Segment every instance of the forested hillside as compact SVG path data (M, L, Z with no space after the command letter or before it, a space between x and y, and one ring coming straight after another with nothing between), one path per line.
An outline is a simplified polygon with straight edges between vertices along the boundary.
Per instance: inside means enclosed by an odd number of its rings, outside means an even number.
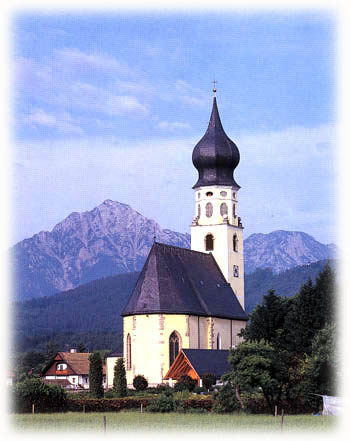
M44 351L50 339L55 341L61 351L82 342L91 351L98 348L110 349L116 351L121 351L122 318L120 314L136 282L139 273L134 272L104 278L52 296L39 298L13 304L13 326L15 349L20 352L31 350ZM318 274L324 267L327 261L325 260L313 264L300 266L279 274L273 274L272 270L266 269L259 269L252 273L245 276L246 310L249 314L261 302L270 289L274 289L279 296L291 296L297 293L300 287L310 276L314 281ZM335 261L331 261L333 267Z

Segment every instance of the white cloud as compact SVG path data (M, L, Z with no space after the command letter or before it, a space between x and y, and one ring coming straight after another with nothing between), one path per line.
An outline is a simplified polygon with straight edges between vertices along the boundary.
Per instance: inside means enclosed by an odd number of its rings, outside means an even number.
M27 114L22 116L22 120L24 123L34 127L42 126L57 129L59 132L66 133L83 134L84 132L73 120L69 114L65 112L59 115L50 114L39 108L34 108Z
M210 103L210 98L207 93L204 92L200 89L192 86L188 83L182 80L177 80L173 87L175 91L172 89L171 91L165 92L160 93L159 96L162 100L172 102L179 101L187 105L194 106L208 106L208 103Z
M158 128L164 130L174 131L178 130L189 129L191 128L191 125L188 123L179 122L175 122L161 121L155 126Z
M104 71L110 73L130 74L131 72L126 63L121 62L115 58L107 55L94 53L86 53L77 48L63 48L65 49L56 50L57 60L62 63L63 68L88 69L100 71Z

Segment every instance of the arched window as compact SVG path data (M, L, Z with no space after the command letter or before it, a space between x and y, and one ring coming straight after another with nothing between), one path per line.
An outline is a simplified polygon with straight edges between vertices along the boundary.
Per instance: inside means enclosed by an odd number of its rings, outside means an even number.
M171 366L179 352L180 346L180 342L178 333L175 331L173 331L169 338L169 366Z
M233 251L237 252L238 250L238 239L236 234L234 234L233 239Z
M209 201L206 205L206 215L207 217L211 217L213 213L213 207L211 203Z
M212 251L214 248L214 236L211 234L207 234L207 236L205 238L205 250L208 251Z
M217 348L218 350L221 349L221 337L219 333L217 335Z
M223 216L228 213L228 208L226 203L222 203L220 206L220 212L221 216Z
M131 358L131 338L130 334L127 335L126 348L126 354L127 362L126 360L127 369L130 370L132 365Z
M198 218L200 218L201 214L201 207L199 203L198 205Z
M236 218L236 204L233 204L233 217Z

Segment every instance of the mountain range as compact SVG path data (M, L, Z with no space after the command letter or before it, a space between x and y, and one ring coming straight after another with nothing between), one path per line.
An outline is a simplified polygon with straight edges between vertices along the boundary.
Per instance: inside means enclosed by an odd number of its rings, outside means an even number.
M127 205L111 200L107 200L92 210L81 213L74 212L55 226L51 232L43 231L14 245L11 249L10 263L14 280L12 297L15 301L51 295L58 292L72 289L87 282L118 274L140 271L143 265L154 240L168 244L186 248L190 248L190 235L161 228L155 221L147 218ZM245 265L245 273L249 274L259 268L269 268L275 274L297 266L335 257L335 244L322 244L306 233L279 230L266 234L253 234L244 241Z

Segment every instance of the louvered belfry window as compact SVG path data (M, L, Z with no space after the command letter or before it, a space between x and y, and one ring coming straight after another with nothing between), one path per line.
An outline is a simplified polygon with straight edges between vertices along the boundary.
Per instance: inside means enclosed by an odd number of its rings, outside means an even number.
M221 216L223 216L228 214L228 208L226 203L222 203L220 206L220 212Z
M179 338L178 334L175 331L170 335L169 340L169 366L171 366L179 352Z
M207 217L211 217L213 213L213 206L209 201L206 205L206 215Z
M212 234L208 234L205 238L205 250L208 251L213 251L214 247L214 236Z
M233 239L233 251L237 252L238 250L238 239L236 234L234 234Z
M130 370L132 365L131 356L131 337L129 333L127 336L127 369Z

